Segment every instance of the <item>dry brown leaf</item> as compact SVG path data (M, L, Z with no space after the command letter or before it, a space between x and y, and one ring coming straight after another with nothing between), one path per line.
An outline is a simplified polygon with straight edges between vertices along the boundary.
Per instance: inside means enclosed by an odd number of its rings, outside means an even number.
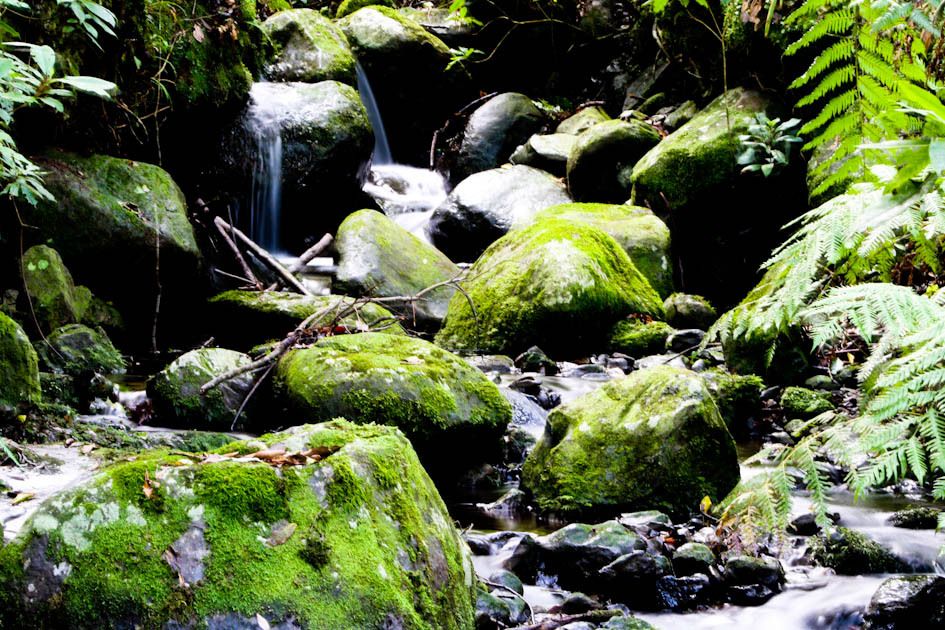
M195 24L193 30L193 37L197 42L202 43L205 39L205 34L200 24Z
M83 454L87 455L91 453L97 447L93 444L85 444L80 448L80 452Z
M274 525L270 536L267 543L271 546L278 546L283 544L289 540L297 529L297 524L290 522L282 522Z

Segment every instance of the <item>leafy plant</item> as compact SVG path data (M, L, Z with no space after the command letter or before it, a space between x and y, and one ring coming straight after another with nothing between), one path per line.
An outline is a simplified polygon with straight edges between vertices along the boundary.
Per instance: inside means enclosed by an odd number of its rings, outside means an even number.
M750 124L746 133L738 136L743 150L737 158L737 163L743 166L742 173L761 172L766 178L786 166L789 162L793 146L804 141L792 131L801 123L800 119L793 118L783 122L778 118L769 119L765 113L756 113L754 122Z

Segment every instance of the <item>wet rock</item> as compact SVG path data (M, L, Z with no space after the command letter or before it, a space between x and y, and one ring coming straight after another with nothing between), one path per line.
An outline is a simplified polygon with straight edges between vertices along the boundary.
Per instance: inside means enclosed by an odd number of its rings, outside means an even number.
M509 159L512 164L518 164L530 166L547 172L557 177L565 177L568 158L577 140L575 136L570 134L557 133L548 135L534 135L516 149Z
M759 417L762 409L761 393L765 385L759 376L751 375L746 376L729 373L720 368L712 368L704 371L703 375L713 397L726 424L733 433L740 436L747 434L750 430L750 425L752 420Z
M690 352L698 348L705 336L705 331L698 329L687 329L685 330L677 330L666 339L666 350L670 352L677 353Z
M645 122L614 120L597 124L583 132L578 137L567 162L567 178L569 192L576 201L618 203L628 199L630 191L630 174L634 165L646 152L660 142L660 136L654 128Z
M617 601L623 602L635 609L650 610L657 610L664 607L661 584L663 576L672 575L674 569L668 558L658 553L638 550L623 555L601 569L600 574L603 584L601 588Z
M692 575L697 573L710 574L710 568L715 564L716 560L715 555L709 547L703 544L694 542L688 542L679 547L673 554L672 565L677 576L681 576Z
M511 404L513 412L512 419L506 435L506 461L520 463L524 460L526 454L532 448L543 431L547 422L547 411L538 404L535 398L517 391L502 388L502 393Z
M488 581L508 589L520 595L524 595L524 587L521 580L514 574L509 571L504 570L500 570L493 573L488 577Z
M564 588L587 588L601 582L600 570L622 556L645 547L645 543L641 537L627 529L615 521L609 521L595 525L577 523L566 526L548 535L538 539L538 557L539 567L542 573L555 576ZM520 573L524 579L529 577Z
M54 330L44 341L37 342L37 352L45 369L57 373L63 373L75 376L88 376L93 373L110 374L124 373L125 364L121 354L101 329L93 329L81 324L70 324Z
M672 326L683 329L692 328L707 330L717 319L717 312L706 299L700 296L679 293L675 293L666 298L664 304L667 320Z
M722 576L728 599L737 605L745 605L750 606L761 605L780 591L784 580L784 573L779 560L767 557L736 556L726 560Z
M0 354L4 358L0 362L0 406L14 406L19 403L38 402L41 398L40 378L37 355L26 334L20 325L0 311Z
M491 516L497 516L510 517L525 512L527 508L527 497L523 491L516 489L512 489L495 501L491 503L480 503L476 505L482 512Z
M487 556L492 554L492 545L484 536L473 534L464 534L464 540L473 554L477 556Z
M653 510L640 511L621 514L617 521L628 528L647 527L651 527L654 525L671 525L671 520L667 515L659 511Z
M659 321L646 321L633 318L623 320L617 323L611 331L608 347L613 351L624 353L637 358L648 356L662 351L665 347L667 339L675 330L666 323Z
M673 610L684 610L693 608L701 604L705 604L716 595L717 590L708 576L703 574L697 574L689 576L677 577L670 575L661 577L657 584L660 606L658 607Z
M841 386L828 375L820 374L811 377L805 380L804 384L807 388L815 390L826 390L830 391L839 389Z
M154 452L112 465L85 484L52 497L41 506L19 537L0 550L0 622L5 628L94 627L130 627L144 618L156 627L240 627L247 610L260 612L273 627L291 622L296 627L406 627L406 620L439 628L471 628L474 623L475 586L470 558L442 501L407 440L394 428L336 422L306 426L229 446L235 453L250 454L261 448L295 454L321 454L278 469L263 461L222 458L209 461ZM273 548L266 540L279 522L296 524L292 536L281 536ZM199 605L200 597L215 594L209 610ZM24 562L34 574L24 573Z
M332 21L313 9L292 9L273 14L262 25L262 30L273 42L278 51L264 68L264 74L269 81L315 83L326 80L337 80L351 85L355 84L355 60L344 34Z
M673 271L670 253L670 233L668 227L648 209L634 206L583 203L557 205L543 210L536 215L535 220L555 218L591 225L600 229L614 238L626 252L636 267L649 281L652 287L663 297L673 291Z
M98 295L114 301L139 343L151 342L157 288L155 284L155 248L160 247L161 305L162 322L174 321L177 316L193 316L193 301L201 285L194 273L199 273L201 257L188 217L184 195L166 171L153 165L100 155L81 156L65 153L51 153L35 161L45 173L44 184L55 198L55 202L41 201L35 206L24 210L24 220L39 229L34 233L57 250L75 278L88 286ZM182 277L191 278L192 282L171 281Z
M602 630L655 630L654 626L642 620L632 616L621 615L619 616L611 617L608 621L598 627Z
M870 573L883 573L909 570L908 566L881 545L858 532L842 527L837 527L810 540L810 552L814 560L824 566L832 568L841 575L856 575Z
M279 422L301 421L311 417L345 417L359 423L376 423L399 426L409 438L430 471L438 473L448 470L455 473L499 454L502 436L512 415L511 407L494 384L485 375L456 356L422 340L379 333L363 333L325 338L312 347L290 351L279 363L274 374L274 387L289 411Z
M381 213L373 210L361 210L348 216L338 229L334 245L338 256L336 280L338 290L356 297L411 297L430 287L459 277L460 271L444 254L405 230ZM429 330L437 330L446 314L449 301L455 292L455 287L444 286L426 294L417 302L406 300L399 304L388 302L386 306L402 317L408 327Z
M938 509L927 507L911 507L896 512L887 520L892 526L909 529L936 529L942 512Z
M483 372L488 374L492 373L505 374L511 373L515 367L513 359L504 355L473 355L471 356L463 357L466 361Z
M884 581L873 595L865 616L866 626L869 630L893 630L898 628L921 627L945 627L945 578L937 575L911 575L913 576L892 577Z
M477 25L461 18L448 7L442 6L438 7L426 3L420 6L414 6L398 7L398 12L405 17L415 22L453 48L468 42L470 36L474 35L478 29ZM387 2L373 2L369 4L382 4L390 7ZM352 0L357 1L365 2L365 0Z
M791 418L809 419L822 413L834 409L834 405L823 394L801 387L789 387L784 390L780 400L781 407L786 417Z
M549 416L549 428L523 466L523 487L532 492L538 506L547 511L571 513L589 509L613 511L656 507L671 514L689 514L706 494L716 500L726 495L737 483L739 476L734 443L700 376L687 370L663 366L634 372L625 378L609 382L598 389L554 410Z
M552 360L537 346L532 346L515 358L515 366L523 372L533 372L548 375L554 375L558 373L558 365Z
M559 220L544 220L530 227L512 232L493 245L472 267L463 286L466 297L456 294L451 302L444 327L436 337L438 343L449 348L492 352L515 353L535 344L556 356L576 356L590 348L603 346L609 326L631 313L641 313L660 318L662 314L662 305L656 293L613 239L596 228Z
M806 536L812 536L818 534L821 530L820 526L817 524L815 515L811 513L805 513L793 519L787 528L788 532L795 535ZM838 514L828 514L828 516L834 524L838 523L840 519Z
M350 307L355 303L354 299L342 296L307 296L296 293L271 291L262 292L238 290L229 290L210 299L211 313L217 323L215 330L218 341L230 347L247 350L265 342L282 339L305 319L323 310L326 314L312 323L315 328L335 325L338 332L360 332L374 323L385 327L384 332L388 334L406 334L398 323L388 326L394 319L394 315L384 307L371 303L360 304L355 312ZM352 311L339 318L340 311Z
M474 174L460 182L432 215L428 227L428 233L433 244L456 262L473 262L495 241L513 228L529 225L538 212L545 208L571 201L564 186L550 174L527 166L518 165L509 167L494 169Z
M516 148L540 129L543 124L543 117L540 111L527 96L517 93L503 93L492 98L476 109L470 116L462 137L452 174L454 180L459 181L475 173L495 168L506 162Z
M254 375L248 372L225 382L202 395L199 390L205 383L233 369L247 365L252 361L249 356L235 351L219 348L203 348L184 353L155 376L148 384L149 394L161 424L186 428L228 430L236 420L236 416L254 383ZM251 408L241 416L239 426L245 426L252 414Z
M676 130L691 120L699 113L699 109L694 101L689 100L675 107L671 112L667 113L663 120L663 124L667 129Z
M602 108L595 106L582 109L559 124L556 129L557 134L565 134L578 135L590 128L600 123L610 120L610 118Z
M478 594L476 602L475 623L476 630L496 630L512 626L511 611L507 602L493 594L481 588Z
M552 609L554 613L569 615L581 614L602 608L602 605L596 600L583 593L577 592L568 594L564 601Z

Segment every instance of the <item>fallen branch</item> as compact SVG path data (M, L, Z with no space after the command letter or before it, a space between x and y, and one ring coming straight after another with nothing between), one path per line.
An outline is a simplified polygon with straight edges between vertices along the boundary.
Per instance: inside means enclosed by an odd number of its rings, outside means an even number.
M223 218L218 216L213 220L218 228L227 230L241 241L249 249L277 274L287 285L303 295L312 295L296 277L291 273L268 252L257 244L242 232L236 228L228 224Z
M242 254L239 248L224 226L226 222L214 220L214 223L224 241L229 247L235 256L237 261L241 268L247 280L259 290L264 289L261 283L255 276Z
M330 234L326 233L319 241L309 248L299 256L298 261L289 268L290 273L298 273L305 269L306 265L320 254L332 244L334 239Z
M555 630L570 623L581 622L585 622L598 623L607 621L611 618L623 614L618 610L596 610L585 613L561 616L551 619L546 619L537 623L525 626L516 626L510 630Z

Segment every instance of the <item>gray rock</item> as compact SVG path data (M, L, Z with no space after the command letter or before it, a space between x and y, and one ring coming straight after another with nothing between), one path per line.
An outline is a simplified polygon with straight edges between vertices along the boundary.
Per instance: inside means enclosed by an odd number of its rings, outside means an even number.
M673 332L666 340L666 350L675 353L687 352L696 349L702 341L705 336L705 331L698 329L687 329Z
M516 148L539 130L543 123L543 117L540 111L527 96L517 93L504 93L496 96L477 108L470 117L465 128L452 174L454 180L459 181L475 173L497 167L506 162Z
M296 81L314 83L325 80L336 80L353 85L355 81L355 60L344 34L334 23L316 10L303 8L281 11L270 16L262 25L262 29L274 43L278 51L265 67L264 72L269 81L288 82Z
M604 110L597 106L593 106L582 109L559 124L556 129L556 133L561 134L565 134L578 135L597 124L610 120L610 118Z
M568 190L576 201L619 203L627 199L630 192L630 173L635 163L650 149L659 143L660 137L656 129L644 122L615 120L598 124L580 134L568 158L567 169Z
M700 543L690 542L684 544L674 552L672 562L676 575L680 576L691 575L697 573L708 574L711 566L714 565L716 560L715 555L709 547Z
M873 595L866 613L866 627L870 630L894 630L900 628L936 628L945 627L945 578L938 575L912 575L910 576L892 577L884 581Z
M565 177L568 158L577 140L574 135L560 133L548 135L534 135L515 150L510 159L511 163L531 166L545 171L559 177Z

